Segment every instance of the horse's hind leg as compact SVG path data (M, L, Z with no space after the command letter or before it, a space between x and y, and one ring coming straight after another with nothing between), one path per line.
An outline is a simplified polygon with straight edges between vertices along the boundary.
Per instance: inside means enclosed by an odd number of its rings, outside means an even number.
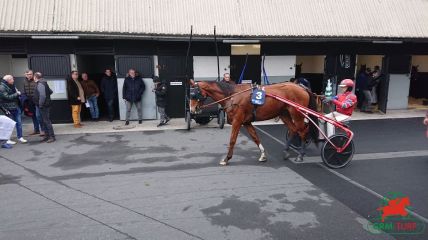
M228 153L225 159L221 160L219 164L224 166L228 164L228 161L232 158L233 154L234 145L235 145L239 131L240 131L240 127L242 123L235 120L232 125L232 129L230 137L229 147L228 149Z
M284 160L287 160L290 156L289 150L291 141L297 133L296 128L290 116L289 115L285 115L280 117L281 119L288 129L289 135L288 140L285 141L285 144L283 152L283 156Z
M302 146L300 150L299 149L299 153L295 160L297 162L303 162L303 158L306 153L306 146L305 142L306 136L308 132L309 126L305 124L303 120L297 122L296 126L298 129L297 131L301 140Z
M251 123L247 123L249 124L245 124L244 126L251 137L256 144L259 148L261 153L261 155L258 161L260 162L264 162L268 160L267 159L264 147L263 146L260 141L258 136L254 127Z

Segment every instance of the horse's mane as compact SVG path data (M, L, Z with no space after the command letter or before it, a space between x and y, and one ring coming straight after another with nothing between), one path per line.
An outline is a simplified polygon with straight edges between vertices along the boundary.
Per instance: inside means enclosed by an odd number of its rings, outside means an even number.
M233 84L232 84L221 81L217 82L215 82L215 83L225 95L226 97L231 95L233 94L235 90L235 86L237 85Z

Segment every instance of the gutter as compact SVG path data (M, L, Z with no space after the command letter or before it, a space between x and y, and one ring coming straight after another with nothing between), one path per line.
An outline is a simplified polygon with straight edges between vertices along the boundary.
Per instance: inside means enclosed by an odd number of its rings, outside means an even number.
M424 38L400 37L372 37L364 36L366 37L351 36L347 37L339 36L341 37L319 36L245 36L247 37L239 36L218 36L217 40L227 43L243 41L241 42L323 42L335 42L339 41L344 42L367 42L389 44L394 44L406 42L415 42L428 43L428 37ZM149 34L133 34L101 33L41 33L19 32L0 32L0 38L21 38L44 39L93 39L123 39L142 40L165 41L188 41L188 35L171 35ZM212 41L213 35L195 35L191 38L198 41Z

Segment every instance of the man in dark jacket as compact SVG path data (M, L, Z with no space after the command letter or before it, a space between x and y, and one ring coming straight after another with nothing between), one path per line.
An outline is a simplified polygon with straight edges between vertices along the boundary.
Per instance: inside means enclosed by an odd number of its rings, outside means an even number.
M139 124L143 123L142 122L142 95L145 89L145 85L142 78L136 75L135 69L130 68L128 72L128 76L126 77L124 81L122 93L123 98L126 102L127 113L126 114L126 121L125 125L129 125L129 121L132 107L132 105L136 105L138 113Z
M22 143L28 143L23 137L22 131L21 110L18 104L21 93L15 88L14 81L14 77L11 75L5 75L0 83L0 103L2 107L10 112L10 118L16 122L16 129L18 141ZM11 144L16 144L16 142L10 140L6 143Z
M32 114L32 119L34 127L34 131L29 135L33 135L40 134L40 130L44 131L44 126L41 125L39 121L41 118L40 114L35 107L35 103L32 101L34 92L36 87L36 83L34 81L33 75L33 71L28 69L25 73L26 80L25 78L24 83L24 93L29 100L29 104L30 108L29 109Z
M103 95L107 105L109 118L109 121L112 122L114 118L115 113L114 112L114 103L118 96L117 81L116 76L110 69L106 69L105 71L105 75L103 77L101 81L101 85L100 90Z
M158 79L160 78L156 76L152 79L155 84L155 86L153 90L155 92L156 98L156 104L158 108L158 111L160 115L160 122L157 126L159 127L165 125L170 119L166 114L165 110L167 102L167 86L165 82L165 81Z
M51 100L50 96L53 92L49 87L46 81L42 78L42 74L39 72L34 73L34 80L37 84L34 94L33 100L40 112L45 130L45 135L41 142L50 143L56 141L54 132L50 118L50 110Z

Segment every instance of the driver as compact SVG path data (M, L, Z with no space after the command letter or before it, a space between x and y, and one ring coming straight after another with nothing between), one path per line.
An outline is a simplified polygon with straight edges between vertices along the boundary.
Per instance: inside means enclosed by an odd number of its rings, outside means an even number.
M330 118L334 119L339 122L342 122L350 120L352 114L357 103L357 97L352 91L354 87L354 82L350 79L343 79L339 85L340 89L338 95L332 98L326 98L322 101L325 103L333 103L336 107L336 111L325 115ZM334 134L334 126L331 124L327 124L327 136L329 137Z

